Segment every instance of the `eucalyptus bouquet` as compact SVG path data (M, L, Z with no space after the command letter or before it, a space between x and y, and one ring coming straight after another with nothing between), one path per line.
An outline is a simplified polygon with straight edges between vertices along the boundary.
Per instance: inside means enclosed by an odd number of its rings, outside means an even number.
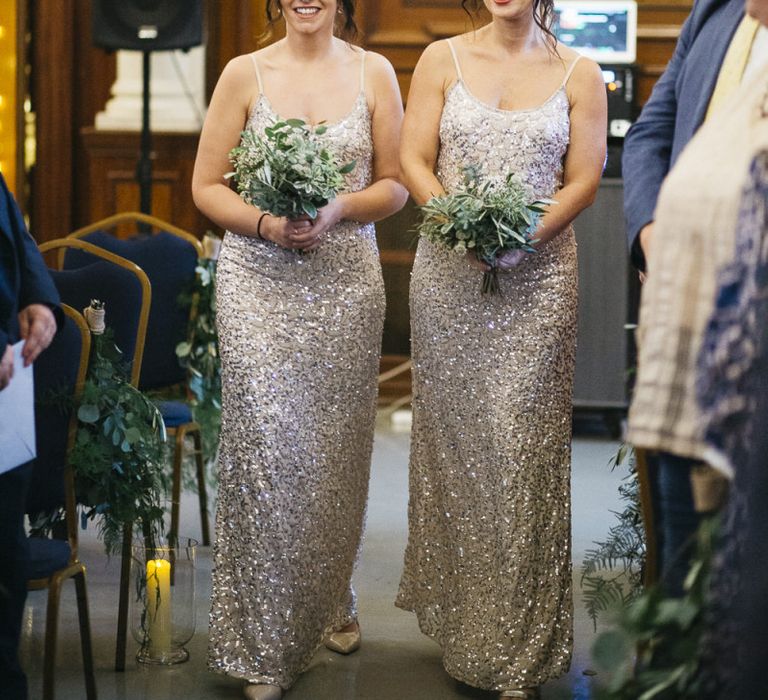
M532 199L520 176L512 173L503 179L488 179L482 182L476 168L469 166L464 169L464 188L456 192L432 198L420 208L422 217L419 227L419 234L439 245L455 251L472 251L478 259L492 268L483 275L482 293L498 293L498 259L505 252L516 250L534 253L534 235L545 206L555 202L548 199Z
M240 144L229 152L234 170L226 176L235 178L237 189L244 201L276 216L296 218L306 215L314 220L318 210L335 197L345 184L344 176L354 169L356 161L341 165L336 156L317 139L328 130L323 124L313 128L298 118L277 122L265 129L263 136L249 129L242 132Z

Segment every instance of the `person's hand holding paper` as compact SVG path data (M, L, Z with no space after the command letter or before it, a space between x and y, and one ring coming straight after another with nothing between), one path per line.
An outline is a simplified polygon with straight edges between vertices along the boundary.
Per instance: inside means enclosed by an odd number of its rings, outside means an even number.
M0 474L8 471L35 458L36 452L34 414L34 399L33 366L25 367L22 357L23 340L12 346L12 358L10 380L6 387L0 391ZM7 354L3 354L2 363L3 370L7 367Z

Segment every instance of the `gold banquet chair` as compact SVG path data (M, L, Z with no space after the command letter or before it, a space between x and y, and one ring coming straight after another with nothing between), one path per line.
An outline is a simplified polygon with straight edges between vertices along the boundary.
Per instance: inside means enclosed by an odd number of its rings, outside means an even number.
M76 407L82 393L88 366L91 338L85 319L73 308L62 304L66 321L47 350L42 353L34 365L35 387L35 415L37 431L37 457L34 464L27 512L32 516L41 513L50 513L64 506L66 539L33 536L29 538L31 560L28 590L48 590L43 669L43 700L53 700L55 689L55 669L61 589L64 582L71 578L75 580L80 637L87 699L95 700L96 696L85 566L79 559L78 544L78 519L73 469L69 456L74 445L77 431ZM50 400L51 392L62 392L62 388L74 401L67 412Z
M203 244L192 234L158 218L137 212L125 212L103 219L71 233L68 237L89 242L123 257L139 265L148 275L153 291L145 351L139 385L141 390L162 390L181 385L187 378L186 372L180 364L174 350L180 341L186 340L190 316L196 309L185 310L178 302L179 295L192 287L199 258L203 255ZM186 437L191 436L194 448L191 452L195 459L202 540L204 547L210 544L209 520L200 424L195 422L189 404L184 401L163 401L158 404L169 435L175 437L173 464L171 522L169 541L179 536L181 488L181 469L185 454ZM80 255L68 253L63 261L64 268L81 265L86 260ZM116 237L115 233L128 233L130 237Z

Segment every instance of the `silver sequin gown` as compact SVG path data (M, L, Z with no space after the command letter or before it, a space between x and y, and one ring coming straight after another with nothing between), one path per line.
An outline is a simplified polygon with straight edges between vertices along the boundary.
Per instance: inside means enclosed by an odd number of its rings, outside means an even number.
M414 391L414 418L410 462L409 537L397 606L416 612L421 630L440 644L447 673L473 686L493 690L535 686L568 671L572 648L572 605L570 539L570 470L571 406L577 318L577 265L575 237L569 228L508 273L499 273L500 295L481 294L482 273L471 267L462 255L448 252L423 239L419 241L410 289ZM460 79L447 95L441 122L437 177L449 193L463 185L462 167L474 163L489 177L518 172L538 197L549 197L561 186L563 159L569 143L569 103L564 87L537 109L514 111L493 109L476 99Z
M212 669L253 682L289 687L310 661L326 633L342 627L356 617L356 603L350 581L361 540L369 478L385 300L374 226L343 221L326 234L318 250L302 254L253 238L227 232L218 265L217 309L222 361L223 393L220 471L213 566L213 590L210 623L209 664ZM370 185L372 172L372 134L365 96L361 93L350 115L330 127L324 137L345 163L355 159L358 167L347 177L348 190L357 191ZM265 96L259 98L247 125L259 132L278 118Z

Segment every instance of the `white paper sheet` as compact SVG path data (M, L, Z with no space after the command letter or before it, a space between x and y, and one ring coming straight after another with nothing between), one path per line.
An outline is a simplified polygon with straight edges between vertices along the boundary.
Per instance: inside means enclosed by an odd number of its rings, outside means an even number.
M0 475L35 458L36 454L34 411L34 397L33 366L24 367L21 351L24 341L20 341L13 346L14 354L14 373L9 385L0 392Z

